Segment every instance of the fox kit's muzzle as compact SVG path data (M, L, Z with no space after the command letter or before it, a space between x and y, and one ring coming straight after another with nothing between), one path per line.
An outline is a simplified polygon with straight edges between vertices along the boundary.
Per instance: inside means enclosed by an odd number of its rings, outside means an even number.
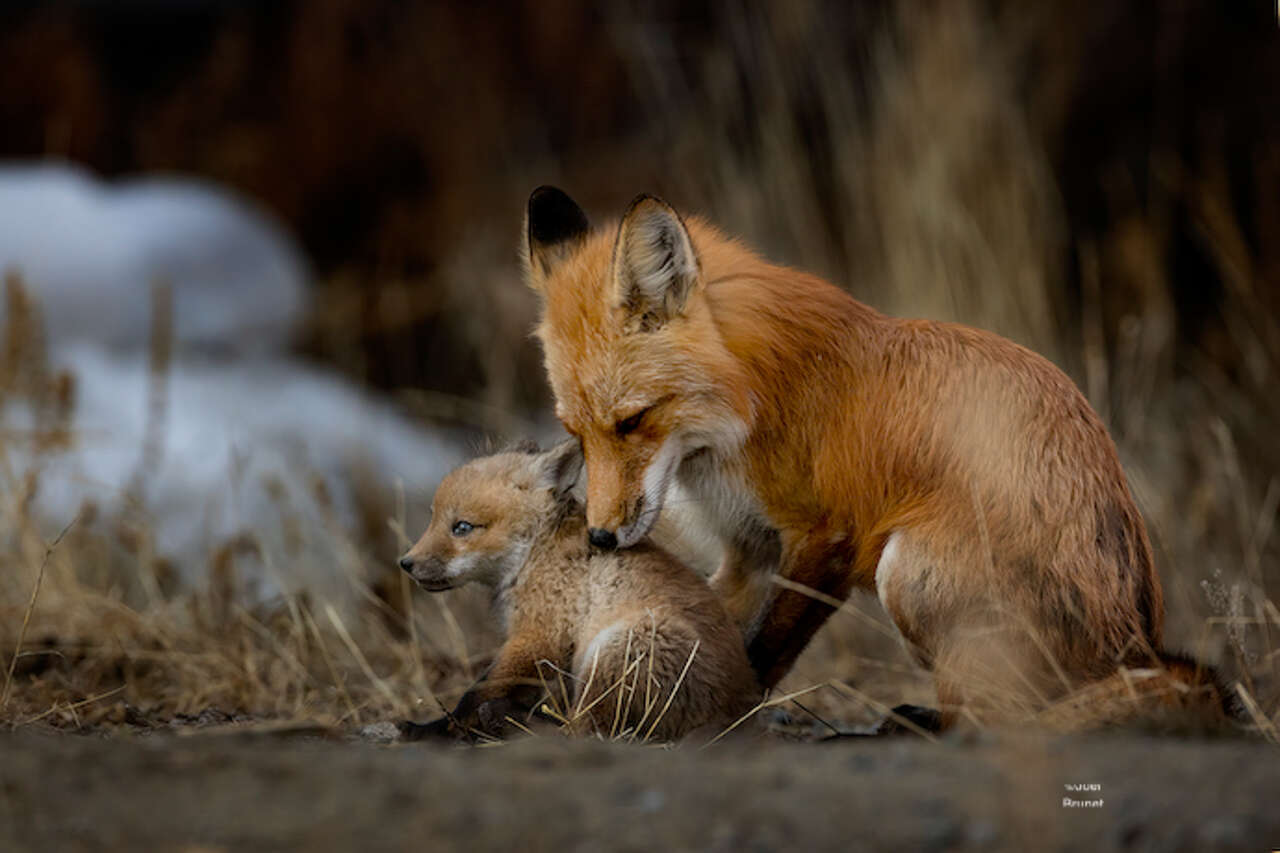
M428 557L417 559L410 554L406 554L399 559L398 564L400 568L410 575L415 582L429 591L441 591L452 587L452 583L446 575L446 565L436 557Z

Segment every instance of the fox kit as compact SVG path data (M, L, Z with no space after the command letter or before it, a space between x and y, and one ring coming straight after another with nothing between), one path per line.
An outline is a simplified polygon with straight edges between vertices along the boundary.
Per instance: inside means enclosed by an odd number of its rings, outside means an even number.
M660 199L641 195L617 224L593 230L579 206L558 189L544 187L532 193L526 217L525 278L541 297L540 339L560 421L584 446L587 481L588 539L600 548L629 548L642 541L658 518L673 482L696 501L727 555L711 582L745 634L756 673L765 688L779 682L838 601L860 588L875 592L919 661L933 670L944 715L929 722L947 726L958 710L997 696L1036 709L1081 686L1126 676L1120 669L1164 664L1165 674L1202 682L1191 663L1162 653L1163 603L1148 538L1108 433L1077 387L1046 359L994 334L954 324L886 317L815 276L769 263L699 219L684 219Z
M583 464L579 444L573 439L548 452L507 452L473 460L447 475L435 494L430 527L399 563L427 591L451 589L473 581L489 585L508 635L487 675L460 700L449 725L498 734L508 714L530 708L542 694L540 677L558 691L561 672L571 680L568 715L575 730L613 734L629 731L642 738L673 740L701 727L727 725L750 710L760 696L739 632L705 581L659 549L644 542L625 552L600 552L588 547L584 513L571 492Z

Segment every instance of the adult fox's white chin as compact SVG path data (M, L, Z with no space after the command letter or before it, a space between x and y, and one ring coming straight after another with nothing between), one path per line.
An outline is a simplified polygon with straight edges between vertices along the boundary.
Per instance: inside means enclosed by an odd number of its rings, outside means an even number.
M650 533L660 516L662 508L662 500L655 505L646 504L637 517L632 523L619 528L617 535L617 548L628 548L638 543Z
M626 548L636 544L649 534L660 517L670 485L683 456L683 444L677 436L671 436L663 445L646 470L644 476L644 495L639 513L632 521L620 527L617 533L618 547Z

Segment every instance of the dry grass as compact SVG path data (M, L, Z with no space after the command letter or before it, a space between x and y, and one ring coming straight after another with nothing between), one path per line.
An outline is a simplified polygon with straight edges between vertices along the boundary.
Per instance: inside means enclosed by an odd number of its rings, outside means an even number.
M1238 211L1219 161L1183 162L1171 151L1149 151L1150 194L1109 233L1085 240L1069 234L1041 132L1054 121L1033 117L1013 87L1039 22L991 20L974 4L903 5L856 64L847 55L847 31L825 23L820 3L766 7L742 18L717 5L725 37L685 66L672 62L665 35L632 15L612 21L631 82L655 117L627 149L646 151L647 166L606 154L576 172L639 185L586 192L656 191L705 212L780 260L819 271L885 311L958 320L993 329L1054 358L1074 375L1111 426L1151 531L1166 592L1169 643L1225 669L1256 728L1274 739L1280 716L1280 546L1274 531L1280 499L1280 413L1271 388L1280 372L1280 318L1242 221L1268 222L1264 212ZM144 535L70 529L58 543L30 517L28 499L39 482L5 470L0 536L0 664L7 670L0 719L6 725L157 727L175 720L279 719L345 727L395 717L431 717L463 691L494 645L479 594L418 595L399 577L397 595L375 595L367 585L393 557L350 542L349 595L339 601L292 596L267 605L247 605L224 553L209 554L209 584L197 589L173 589ZM471 396L420 395L415 401L428 416L512 434L530 429L523 405L540 395L527 387L533 303L519 285L512 247L520 213L514 207L506 220L478 224L425 279L380 283L380 301L367 305L364 280L330 281L313 325L321 349L363 376L366 356L349 324L356 309L377 328L420 317L457 318L458 362L478 365ZM839 609L784 684L777 705L805 690L804 707L831 723L864 723L900 702L933 703L930 681L909 660L876 602L858 597ZM1180 351L1168 209L1186 209L1224 288L1218 307L1223 333L1202 350ZM38 395L49 422L38 438L52 449L65 441L66 403L38 363L10 356L0 367L5 395ZM22 342L39 333L33 307L11 300L5 353L37 352ZM512 199L568 167L541 161L507 178ZM550 711L571 722L579 712L550 689ZM388 522L402 541L420 521L401 514ZM1064 256L1079 264L1080 290L1065 286Z
M16 552L7 554L5 570L11 580L0 597L0 620L8 654L13 651L0 718L13 727L35 723L72 728L92 728L100 724L127 724L148 728L214 711L211 720L237 719L306 721L326 726L347 727L378 720L439 715L440 703L454 702L484 659L469 652L467 641L484 643L484 634L457 630L456 619L479 624L479 603L467 597L450 608L419 600L407 613L398 613L370 593L362 606L290 596L269 605L247 606L235 590L208 588L173 592L154 599L128 592L152 585L127 576L105 589L81 580L78 569L100 558L105 544L72 528L62 541L45 545L27 520L10 516L6 533Z

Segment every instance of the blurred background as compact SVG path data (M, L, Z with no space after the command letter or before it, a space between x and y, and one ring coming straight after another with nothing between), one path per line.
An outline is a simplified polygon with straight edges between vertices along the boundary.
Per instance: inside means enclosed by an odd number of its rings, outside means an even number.
M1280 37L1274 4L1207 0L1093 3L944 0L738 4L721 0L603 4L571 0L405 4L375 0L122 2L5 4L0 27L0 269L7 270L2 408L6 515L15 585L0 640L31 643L21 612L46 562L82 600L86 590L147 614L196 587L207 620L209 590L265 602L281 590L314 594L322 579L354 578L356 596L430 648L372 669L399 690L425 696L478 653L455 650L467 621L419 601L420 629L390 562L425 523L425 506L438 476L485 441L556 434L538 349L529 336L537 305L520 281L516 252L524 203L534 185L558 184L603 222L642 190L708 216L777 261L816 271L883 311L982 325L1048 355L1079 383L1113 430L1157 548L1173 644L1224 664L1263 695L1276 680L1280 590L1280 395ZM799 684L838 676L864 685L915 676L883 634L876 607L834 619L792 678ZM35 611L64 626L52 580ZM45 544L75 518L67 543L51 560ZM60 649L69 642L65 626L45 638ZM314 635L294 613L296 643ZM51 680L33 654L31 678Z

